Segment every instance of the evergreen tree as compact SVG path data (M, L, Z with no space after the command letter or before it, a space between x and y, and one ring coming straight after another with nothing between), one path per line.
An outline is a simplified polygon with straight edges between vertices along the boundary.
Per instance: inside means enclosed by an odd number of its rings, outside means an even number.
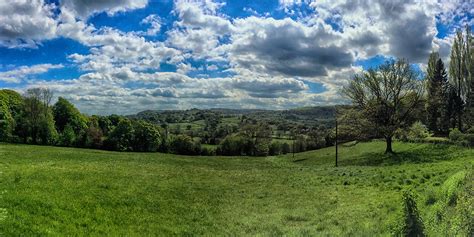
M437 91L438 106L439 115L440 117L436 120L438 129L435 133L447 135L449 131L449 117L446 116L447 112L446 113L447 108L448 92L449 83L447 74L446 69L442 60L438 59L436 66L435 75L435 80L438 84Z
M442 92L442 78L438 76L441 73L437 71L438 67L439 54L436 51L430 54L428 63L427 74L426 83L427 81L427 99L426 104L427 120L427 126L431 131L435 133L439 133L438 121L441 116L441 106L443 93Z

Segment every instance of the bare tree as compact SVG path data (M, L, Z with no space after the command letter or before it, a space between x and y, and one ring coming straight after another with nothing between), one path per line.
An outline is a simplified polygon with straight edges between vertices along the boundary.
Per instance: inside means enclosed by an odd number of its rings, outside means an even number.
M423 82L418 75L406 60L399 60L397 61L389 61L382 65L376 69L372 69L354 76L353 80L343 89L343 93L352 100L357 107L362 110L366 118L375 126L379 135L385 138L386 142L386 149L385 153L393 153L392 146L392 137L397 129L410 126L413 121L414 110L420 106L424 90Z

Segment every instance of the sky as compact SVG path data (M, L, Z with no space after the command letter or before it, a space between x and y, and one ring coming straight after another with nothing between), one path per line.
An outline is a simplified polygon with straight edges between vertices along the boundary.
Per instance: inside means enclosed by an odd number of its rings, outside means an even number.
M241 0L174 0L2 0L0 4L0 87L13 89L21 92L34 87L46 87L52 90L56 97L63 97L71 101L83 112L89 114L130 114L149 109L232 108L288 109L297 107L339 104L349 102L339 92L355 73L377 66L389 59L404 58L422 71L426 68L428 56L432 51L438 51L444 61L448 62L450 49L455 31L467 25L473 28L474 0L355 0L351 1L335 0L263 0L259 1Z

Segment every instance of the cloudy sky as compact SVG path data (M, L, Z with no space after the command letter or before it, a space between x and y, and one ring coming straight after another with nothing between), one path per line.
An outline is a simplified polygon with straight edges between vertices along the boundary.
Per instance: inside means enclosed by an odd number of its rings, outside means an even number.
M200 1L180 0L1 0L0 5L0 87L22 91L31 87L49 87L55 94L71 100L81 111L89 114L132 113L147 109L178 109L219 107L224 108L258 108L281 109L305 106L345 103L338 91L354 73L375 66L392 57L405 58L423 71L430 51L439 51L443 58L447 59L455 30L466 24L473 26L474 0L353 0L349 1L337 0L259 0L204 0Z

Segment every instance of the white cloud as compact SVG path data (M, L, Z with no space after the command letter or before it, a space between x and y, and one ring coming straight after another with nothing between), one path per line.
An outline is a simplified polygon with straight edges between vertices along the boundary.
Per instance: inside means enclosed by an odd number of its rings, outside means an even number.
M91 15L96 13L105 12L110 15L120 12L128 11L146 7L148 0L62 0L61 3L62 7L67 9L74 13L78 17L82 19L87 19Z
M0 81L2 81L10 83L20 83L22 80L27 79L31 76L44 73L52 69L56 69L63 68L64 66L60 64L52 65L54 64L37 64L39 65L27 66L22 66L8 71L0 72Z
M144 33L149 36L153 36L159 33L161 29L161 18L158 16L153 14L148 16L141 21L141 24L146 24L150 25L150 28Z
M47 4L42 0L10 0L8 1L0 1L0 46L13 47L35 47L43 40L50 39L56 37L56 31L57 23L51 11L55 8L53 4Z

